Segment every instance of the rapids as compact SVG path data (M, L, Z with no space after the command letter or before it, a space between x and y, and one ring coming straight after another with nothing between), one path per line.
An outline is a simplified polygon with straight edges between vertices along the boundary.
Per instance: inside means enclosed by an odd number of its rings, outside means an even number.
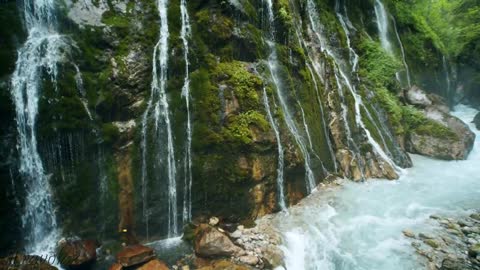
M453 216L461 216L480 206L480 165L480 132L476 130L471 122L477 111L462 105L456 107L453 114L467 123L477 136L474 147L468 159L464 161L443 161L412 155L414 167L405 171L398 181L369 181L362 183L347 181L340 187L320 189L312 194L298 205L290 209L288 214L280 213L275 219L275 225L282 232L284 239L285 267L290 270L313 269L363 269L367 270L410 269L424 269L424 261L416 254L408 239L403 236L402 229L427 232L437 229L429 217L433 214Z

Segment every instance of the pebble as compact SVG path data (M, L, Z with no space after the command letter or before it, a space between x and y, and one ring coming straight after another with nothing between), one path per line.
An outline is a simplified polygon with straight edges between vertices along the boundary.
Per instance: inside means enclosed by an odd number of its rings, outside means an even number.
M415 235L412 231L408 230L404 230L403 233L406 237L413 238L415 238Z

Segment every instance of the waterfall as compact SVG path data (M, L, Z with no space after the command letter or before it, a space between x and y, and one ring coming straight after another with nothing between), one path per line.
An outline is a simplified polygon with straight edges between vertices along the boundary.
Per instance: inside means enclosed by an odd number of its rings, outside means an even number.
M58 73L57 63L61 62L68 50L68 43L64 37L57 32L56 11L56 0L25 0L23 4L25 23L28 33L27 40L19 50L16 65L11 82L11 92L15 106L18 137L19 165L20 173L25 180L24 185L26 190L25 207L22 217L22 224L24 229L27 252L41 254L52 250L58 236L58 231L55 211L52 201L52 190L39 153L36 131L37 127L36 123L39 112L39 101L44 80L49 79L56 90L56 81Z
M267 5L268 10L269 36L267 42L270 52L268 59L268 67L270 71L272 80L276 88L276 92L281 107L283 111L286 125L289 131L294 138L303 156L305 169L307 192L309 193L315 189L315 180L313 172L310 165L311 163L311 158L304 141L295 123L287 103L284 91L284 87L280 77L279 62L275 45L275 20L273 10L273 5L272 0L265 0Z
M409 67L406 61L406 56L404 47L399 34L398 31L395 18L392 16L391 16L393 23L395 33L398 41L402 56L402 62L405 68L406 75L407 81L407 85L410 89L411 87L411 77Z
M174 152L173 132L171 125L169 107L166 92L166 88L168 68L168 43L169 35L167 9L168 4L168 0L157 0L157 7L160 19L160 28L159 39L154 48L152 63L153 68L152 73L151 94L147 104L147 108L142 118L141 144L142 154L142 172L141 176L143 205L143 214L147 229L147 239L149 234L148 229L149 214L147 192L147 181L148 177L147 168L147 148L157 150L154 160L161 166L161 162L162 158L166 158L166 168L168 184L168 236L171 237L178 235L177 207L176 168ZM153 142L155 147L147 146L148 128L148 123L150 119L153 123ZM166 152L166 157L158 156L165 148Z
M348 65L338 56L326 42L328 40L323 35L323 28L319 23L320 21L317 12L317 8L315 4L312 0L307 0L307 12L309 17L311 29L317 38L318 43L321 45L321 49L330 57L334 60L334 71L339 95L342 101L342 111L347 138L357 153L357 159L359 155L358 147L351 137L351 132L347 122L348 112L348 108L345 102L345 94L343 90L345 87L354 99L354 109L356 126L360 128L365 134L369 143L372 147L375 153L379 156L393 168L398 172L402 171L390 158L386 151L389 149L384 149L376 142L362 119L361 111L362 107L369 117L372 118L367 108L363 103L361 96L357 92L356 88L347 74L355 74L358 61L358 56L350 44L349 32L343 16L338 16L339 12L337 8L337 14L347 37L347 43L350 55L350 70L348 69ZM380 129L378 134L381 134Z
M278 126L275 121L272 114L267 93L265 87L263 89L263 100L266 112L267 112L268 119L273 130L274 131L277 143L278 156L277 171L277 181L278 197L279 205L282 211L286 211L287 208L284 191L284 152L282 144L279 130Z
M378 30L379 32L380 41L382 46L389 54L393 55L393 48L389 38L388 37L389 24L388 19L388 15L385 8L383 4L380 0L375 0L374 8L376 16Z
M181 38L183 42L184 49L185 69L184 85L182 91L182 96L184 97L187 110L187 137L185 145L184 168L184 191L183 220L184 224L190 221L192 216L191 187L192 189L192 160L191 156L192 140L192 129L190 105L190 85L189 69L190 65L189 60L189 39L191 35L191 31L190 20L188 12L186 0L181 0L181 5L180 7L182 23L181 32Z

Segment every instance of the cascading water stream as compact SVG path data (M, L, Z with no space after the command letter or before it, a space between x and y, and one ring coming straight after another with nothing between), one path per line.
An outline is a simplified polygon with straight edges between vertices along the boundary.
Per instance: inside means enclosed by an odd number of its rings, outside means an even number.
M187 137L185 145L184 168L184 176L183 223L185 224L191 220L192 214L191 189L192 187L192 159L191 155L192 149L192 129L190 105L190 84L189 69L190 65L189 58L189 39L191 36L191 31L190 20L188 12L186 0L181 0L180 6L182 26L181 29L181 38L183 42L184 49L185 69L184 85L182 89L182 96L184 97L187 110Z
M464 106L456 106L454 114L468 124L477 135L474 147L468 159L464 161L444 161L413 155L415 166L402 175L398 182L378 181L362 183L344 182L342 187L333 187L314 193L304 200L301 205L290 208L288 219L280 213L273 221L283 234L285 242L284 252L286 268L290 270L331 269L378 269L387 270L426 269L427 262L417 255L409 240L401 232L406 229L416 232L432 233L439 226L431 222L429 217L433 214L443 216L466 216L480 204L480 191L478 187L480 168L476 165L480 160L480 133L471 122L478 111Z
M52 251L59 233L57 226L55 211L52 201L52 190L39 153L36 131L37 127L36 123L39 112L39 100L41 95L42 85L48 79L56 90L57 86L58 65L64 58L69 48L67 40L57 32L56 9L56 0L25 0L23 4L25 23L28 33L27 40L19 50L15 70L12 76L11 85L11 92L15 106L18 137L19 165L20 173L25 180L24 185L26 190L25 207L22 217L22 222L25 234L27 253L42 254Z
M388 151L388 147L384 150L375 140L366 126L362 118L361 112L361 108L363 108L369 118L372 118L368 110L364 104L361 97L357 92L350 78L347 74L355 74L359 58L353 49L350 44L350 39L347 24L338 10L337 11L337 15L344 29L347 39L347 43L350 54L350 61L351 69L348 71L348 65L342 61L340 57L335 54L328 44L324 43L327 39L321 35L323 35L322 29L319 24L317 9L315 3L311 0L307 0L307 10L310 21L311 30L314 32L322 49L327 55L333 59L335 64L334 68L335 76L338 88L338 92L342 100L345 100L343 88L345 86L354 99L355 124L362 129L366 135L369 143L373 148L374 152L398 172L403 171L391 159L385 151ZM351 138L351 132L347 122L347 109L345 102L342 102L342 110L345 123L345 127L347 134L347 138L358 152L358 148ZM383 133L379 130L379 134Z
M295 123L287 103L284 92L284 87L281 81L279 69L279 62L275 45L275 20L273 10L273 5L272 0L265 0L268 10L269 34L267 42L270 52L268 59L268 65L273 83L275 85L278 99L281 107L283 111L286 125L291 134L294 138L303 156L306 176L307 192L309 193L315 189L315 177L311 168L311 157L303 138L298 129Z
M286 211L287 208L284 191L284 152L279 130L278 126L273 117L271 110L267 93L264 86L263 93L263 100L266 112L267 112L268 119L273 130L274 131L277 143L278 156L277 171L277 181L278 197L279 205L282 211Z
M402 56L402 61L405 68L406 75L407 81L407 85L410 89L411 85L412 87L411 80L410 70L406 60L406 55L403 43L398 32L398 30L395 18L392 15L391 18L393 23L395 34L397 38Z
M166 93L166 86L168 70L168 45L169 33L167 12L168 4L168 0L157 0L157 7L160 19L160 35L159 40L154 47L151 92L147 107L142 119L142 139L141 143L142 155L142 175L141 179L142 185L143 209L144 220L146 224L147 238L149 233L148 223L149 219L147 184L148 174L147 157L149 146L147 146L148 138L148 122L152 121L154 127L152 131L154 139L152 143L158 143L162 141L163 145L156 145L155 150L166 149L166 157L160 157L156 156L155 161L157 159L166 158L166 166L168 185L168 236L171 237L178 235L176 169L174 150L173 133L171 125L169 106ZM162 136L158 136L162 130L165 134L166 139Z
M299 43L306 49L308 61L307 60L305 64L313 81L315 92L321 115L320 115L322 123L324 136L326 141L333 165L334 165L334 171L338 173L338 169L336 161L335 155L329 135L326 127L327 127L323 105L321 98L319 86L317 79L317 75L324 84L324 73L320 64L319 61L314 60L313 54L310 47L306 43L304 39L300 35L301 22L295 23L296 36ZM315 155L322 163L322 167L324 171L324 173L328 173L320 157L314 151L310 135L307 128L307 133L311 150ZM302 115L304 122L304 126L306 127L304 111L300 104L299 104L302 110Z

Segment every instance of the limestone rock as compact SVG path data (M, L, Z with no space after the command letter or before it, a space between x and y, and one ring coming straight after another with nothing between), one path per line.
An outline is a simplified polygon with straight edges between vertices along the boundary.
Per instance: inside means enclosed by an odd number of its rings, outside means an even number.
M71 240L63 239L59 241L57 248L57 257L60 263L64 266L70 267L74 267L86 264L96 260L97 256L96 251L97 245L97 241L93 240Z
M129 246L125 247L122 251L117 254L117 262L123 266L123 267L127 267L147 262L151 260L155 257L155 253L153 249L145 246L139 245Z
M406 93L406 98L408 102L409 103L416 106L423 107L427 107L433 104L432 103L432 102L425 92L418 87L416 86L412 86Z
M461 160L466 159L473 147L475 135L464 122L453 116L433 108L429 108L424 112L425 116L451 130L455 136L435 136L435 134L426 134L415 131L411 131L407 144L407 150L411 152L440 159L449 160Z
M196 237L194 245L195 252L198 256L205 257L215 257L230 256L242 250L231 241L229 237L215 228L211 226L205 224L201 224L197 230Z

